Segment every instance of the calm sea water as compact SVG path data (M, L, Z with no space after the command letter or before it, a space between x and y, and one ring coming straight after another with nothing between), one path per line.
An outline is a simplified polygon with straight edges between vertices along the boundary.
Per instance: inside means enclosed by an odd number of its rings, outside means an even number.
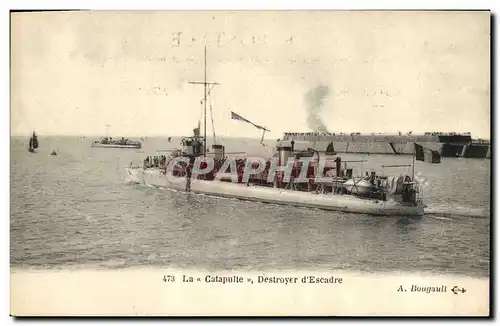
M149 138L144 141L142 150L90 148L90 143L95 139L71 137L40 137L41 148L34 155L27 152L27 139L12 137L11 142L11 266L33 266L45 268L92 267L116 268L138 266L166 266L185 268L258 270L308 268L379 272L402 271L461 274L477 277L489 276L490 236L490 160L474 159L443 159L442 164L416 163L416 172L426 183L424 194L427 207L425 216L421 218L372 216L265 204L161 190L128 183L123 169L131 162L140 163L146 155L158 155L156 150L176 147L178 138L169 143L162 138ZM351 160L368 159L368 163L353 166L358 172L374 168L379 172L382 164L411 164L411 157L345 154L341 158ZM259 140L225 139L227 152L246 150L254 155L268 155L268 149L260 146ZM405 168L393 172L398 174L408 172ZM49 156L52 150L57 150L58 156Z

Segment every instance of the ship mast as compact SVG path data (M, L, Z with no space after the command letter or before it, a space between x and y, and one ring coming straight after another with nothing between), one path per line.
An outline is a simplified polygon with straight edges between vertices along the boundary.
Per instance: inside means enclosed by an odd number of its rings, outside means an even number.
M207 92L207 63L206 65L207 51L206 47L205 45L204 52L204 156L206 156L206 149L207 143L206 132L207 122L206 118L207 118L206 112Z
M195 81L193 82L188 82L191 84L203 84L204 86L204 96L203 100L204 104L204 133L203 137L204 137L203 155L206 156L207 150L207 136L206 132L207 124L207 108L206 104L207 100L207 86L212 85L220 85L217 83L211 82L207 82L207 48L205 45L204 54L204 81L202 82Z
M415 145L414 147L412 162L412 182L414 182L415 168L415 164L416 152Z

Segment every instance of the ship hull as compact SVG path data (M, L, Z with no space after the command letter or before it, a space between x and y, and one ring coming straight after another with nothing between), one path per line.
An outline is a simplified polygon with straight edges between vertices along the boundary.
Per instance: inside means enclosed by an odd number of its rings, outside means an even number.
M110 144L105 144L93 143L92 142L91 147L102 148L117 148L136 149L141 149L141 146L139 145L128 145Z
M324 150L332 141L334 149L338 153L367 154L408 155L414 155L414 143L420 144L429 149L436 151L443 157L458 158L456 157L477 158L490 158L491 144L487 143L475 143L470 136L452 136L456 138L441 136L420 135L409 136L349 135L338 135L334 136L324 135L309 135L301 133L296 133L292 135L284 135L283 140L294 140L296 148L304 148L312 147L318 150Z
M240 184L228 182L196 180L192 180L190 186L190 192L195 193L245 200L304 207L316 208L328 210L389 216L422 216L424 213L424 206L421 201L416 205L407 205L393 201L386 201L370 199L364 199L349 195L320 194L253 185ZM127 168L126 170L130 180L136 183L181 191L186 191L187 180L184 178L171 182L166 175L155 169Z

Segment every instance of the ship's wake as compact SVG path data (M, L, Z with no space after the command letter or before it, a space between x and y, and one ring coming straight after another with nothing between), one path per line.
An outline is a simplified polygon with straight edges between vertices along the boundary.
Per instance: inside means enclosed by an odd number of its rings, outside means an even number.
M456 206L449 206L443 205L431 204L427 205L424 211L426 216L435 218L440 217L449 219L455 217L481 218L489 218L490 214L489 210L485 208L476 207Z

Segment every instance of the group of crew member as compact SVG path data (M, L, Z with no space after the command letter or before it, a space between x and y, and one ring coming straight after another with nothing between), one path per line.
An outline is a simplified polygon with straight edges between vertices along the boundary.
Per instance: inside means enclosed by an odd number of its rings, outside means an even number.
M365 174L364 180L369 181L372 185L380 188L381 186L382 181L380 177L376 175L376 173L375 172L371 172L370 176L366 171Z
M158 156L149 156L144 159L144 168L148 168L164 166L166 163L166 159L167 159L165 155L162 155Z

